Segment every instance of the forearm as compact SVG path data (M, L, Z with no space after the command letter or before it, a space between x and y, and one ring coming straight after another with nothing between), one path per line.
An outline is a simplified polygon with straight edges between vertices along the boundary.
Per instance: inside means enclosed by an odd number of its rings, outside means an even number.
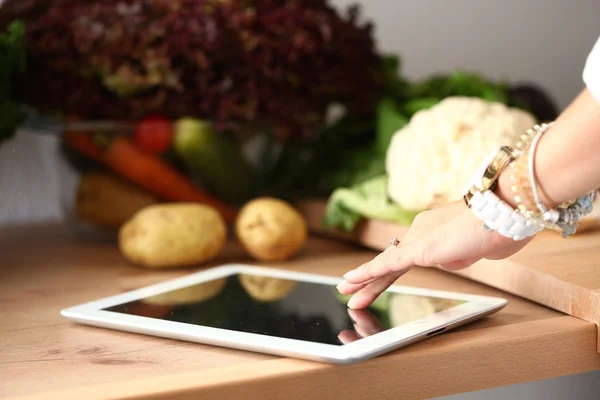
M540 140L535 156L535 172L539 186L543 190L546 205L550 207L578 197L600 187L600 102L591 95L588 90L584 90L575 100L560 116ZM511 192L510 172L506 171L500 177L498 192L499 196L515 206Z

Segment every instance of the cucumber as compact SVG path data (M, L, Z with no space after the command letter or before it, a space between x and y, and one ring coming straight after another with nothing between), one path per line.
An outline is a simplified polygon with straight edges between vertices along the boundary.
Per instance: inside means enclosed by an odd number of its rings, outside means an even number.
M244 157L239 147L228 137L222 133L215 132L210 123L206 121L192 118L183 118L175 122L174 129L174 149L176 154L183 162L185 166L189 171L193 179L199 181L211 193L225 201L236 204L246 201L251 195L254 174L252 168Z

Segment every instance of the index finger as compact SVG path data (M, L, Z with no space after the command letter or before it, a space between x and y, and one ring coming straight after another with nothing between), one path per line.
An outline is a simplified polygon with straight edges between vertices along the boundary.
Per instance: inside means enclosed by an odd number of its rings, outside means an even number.
M379 320L371 313L365 309L348 309L348 313L355 323L355 327L360 335L364 337L372 335L383 331L385 328Z
M338 336L338 338L343 344L347 344L358 340L362 338L358 334L355 330L342 330Z
M346 273L343 277L348 283L354 284L358 284L396 272L411 268L414 263L414 253L413 246L405 246L399 245L399 246L388 248L373 259L357 268Z

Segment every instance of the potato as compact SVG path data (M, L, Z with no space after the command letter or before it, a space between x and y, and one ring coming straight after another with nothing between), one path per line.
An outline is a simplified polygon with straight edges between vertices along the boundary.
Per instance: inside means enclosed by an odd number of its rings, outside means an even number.
M147 304L169 306L182 305L198 303L209 300L217 296L225 288L227 281L226 277L186 287L173 291L149 297L141 301Z
M137 265L150 268L166 268L196 265L212 260L220 253L226 243L227 229L225 222L219 213L211 207L206 205L193 203L169 203L147 207L134 215L119 231L119 247L125 258Z
M266 197L252 200L241 209L236 222L236 233L239 241L249 254L256 259L262 261L272 261L289 259L302 249L307 239L307 225L305 219L297 210L287 203L278 199Z
M166 305L152 304L146 303L142 301L131 302L127 307L127 312L128 312L134 315L144 316L145 317L159 319L166 318L173 310L173 306Z
M157 199L148 193L125 181L111 174L102 172L92 172L84 175L80 180L76 196L75 213L81 220L100 228L116 230L136 213L143 208L157 203Z
M276 301L285 297L295 288L297 284L295 281L282 279L271 277L267 277L252 275L241 274L239 277L239 281L249 295L254 299L261 302L267 302Z

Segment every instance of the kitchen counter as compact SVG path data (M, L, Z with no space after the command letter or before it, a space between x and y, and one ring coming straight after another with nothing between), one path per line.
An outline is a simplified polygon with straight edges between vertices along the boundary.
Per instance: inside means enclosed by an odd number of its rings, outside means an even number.
M77 325L60 316L59 311L63 308L190 273L198 269L151 271L135 267L124 260L112 243L76 241L57 226L41 225L0 230L0 398L87 399L147 398L160 399L230 399L244 398L281 399L340 398L344 399L427 398L579 373L600 369L600 355L596 351L597 330L595 325L460 277L434 269L415 268L400 280L402 284L508 298L510 304L498 313L471 324L363 363L341 366L285 358ZM311 238L305 250L291 262L266 264L300 271L338 275L374 256L373 252L322 238ZM251 262L233 242L224 256L212 264L236 261Z

